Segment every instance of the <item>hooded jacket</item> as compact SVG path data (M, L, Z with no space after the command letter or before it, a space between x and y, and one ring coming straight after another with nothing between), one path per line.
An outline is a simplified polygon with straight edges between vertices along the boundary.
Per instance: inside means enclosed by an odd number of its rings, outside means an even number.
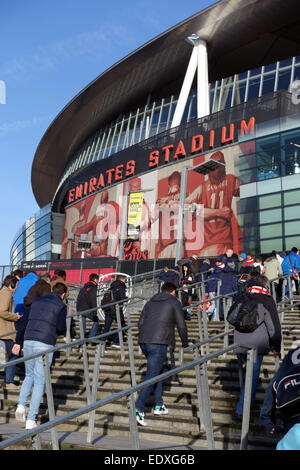
M80 291L77 298L77 302L76 306L78 312L88 310L97 307L97 286L96 282L88 281ZM93 311L83 315L91 319L97 316L97 310Z
M176 325L183 347L187 347L188 343L187 327L184 318L184 313L181 305L178 299L174 296L170 294L162 292L155 295L146 303L142 311L139 321L139 336L138 340L139 344L154 344L167 345L175 348L175 338L174 329Z
M19 280L18 287L16 291L13 296L14 296L14 312L18 313L21 315L25 314L24 313L24 298L27 294L29 290L39 279L38 275L32 272L30 272L24 277Z
M285 257L281 265L283 272L284 275L291 274L293 270L294 269L298 269L296 270L300 271L300 258L295 252L291 251L290 254Z
M49 293L51 294L35 299L31 306L29 317L24 336L24 341L28 340L41 342L53 346L55 345L58 334L64 332L66 328L66 321L67 309L66 304L62 301L60 297L53 293Z
M272 295L247 293L246 295L246 299L254 301L263 305L264 307L264 316L263 321L253 333L244 333L234 330L234 343L238 343L250 346L256 346L258 354L267 354L273 349L278 352L280 352L281 346L281 327L275 302ZM236 353L246 353L248 349L240 347L236 351ZM253 284L260 285L257 281L253 282ZM241 301L237 299L237 303Z
M283 274L282 266L278 260L278 259L274 256L267 258L264 263L265 271L265 276L270 280L277 278ZM276 280L275 283L278 284L280 280Z

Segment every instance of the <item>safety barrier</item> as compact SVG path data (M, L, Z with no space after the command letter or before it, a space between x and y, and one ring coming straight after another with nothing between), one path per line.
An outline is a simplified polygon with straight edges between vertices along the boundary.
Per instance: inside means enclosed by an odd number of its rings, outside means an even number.
M94 401L96 396L100 361L100 344L97 345L94 368L92 393L87 395L88 405L60 417L55 417L53 394L50 375L50 366L47 354L75 345L72 343L51 348L47 352L10 362L9 365L15 364L39 357L43 358L49 419L47 423L38 426L32 430L29 430L0 442L0 450L19 443L26 439L35 437L34 446L37 450L42 450L40 434L45 431L50 430L51 436L52 450L59 450L59 445L56 426L83 415L89 414L89 423L87 435L87 443L92 442L94 429L94 418L96 410L108 404L113 403L123 397L127 398L128 413L131 441L133 449L139 450L140 446L135 409L135 397L138 392L147 387L155 384L189 369L195 369L199 415L203 421L206 437L208 450L215 449L211 407L210 402L208 377L207 372L207 362L223 354L236 349L242 345L234 344L203 357L195 356L194 360L182 366L177 367L125 390L98 401ZM256 360L256 348L246 347L249 351L247 356L246 377L245 385L246 389L244 405L244 414L240 446L241 451L247 449L247 444L250 414L250 401L252 382L253 365ZM88 340L76 340L87 342L96 342L96 337ZM0 364L0 367L7 367L9 364ZM128 325L127 329L132 327Z

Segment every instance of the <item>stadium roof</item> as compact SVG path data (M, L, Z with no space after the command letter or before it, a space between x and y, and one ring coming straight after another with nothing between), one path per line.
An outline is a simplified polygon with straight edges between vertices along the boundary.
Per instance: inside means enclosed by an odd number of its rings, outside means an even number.
M149 41L106 70L70 101L53 121L40 141L33 160L31 177L33 192L38 204L42 207L51 202L64 169L76 151L89 136L122 113L133 110L140 105L144 105L149 94L155 97L162 97L179 91L192 50L185 38L194 33L207 42L209 75L210 82L296 55L300 55L300 0L222 0L188 18Z

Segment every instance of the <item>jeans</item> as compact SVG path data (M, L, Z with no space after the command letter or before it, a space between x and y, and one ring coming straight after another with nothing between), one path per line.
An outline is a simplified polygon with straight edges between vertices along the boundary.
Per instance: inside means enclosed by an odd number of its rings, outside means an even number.
M17 359L18 359L18 355L16 355L12 354L12 349L15 343L11 340L4 340L5 344L6 352L8 356L8 358L7 362L13 361ZM5 383L13 383L15 375L16 365L12 365L14 366L7 367L5 370Z
M254 403L259 379L260 371L263 359L263 355L258 353L257 357L257 361L253 364L253 376L252 380L251 401L251 406ZM245 389L245 385L244 383L240 396L239 401L236 408L236 413L241 414L243 414L244 397ZM248 358L246 354L238 354L238 357L239 361L244 361Z
M112 313L105 313L105 319L104 328L102 332L102 334L107 333L110 331L111 326L114 320L117 323L116 318L116 314ZM112 339L113 344L119 344L119 333L114 333L116 334L112 335L106 337L106 341ZM120 309L120 313L121 327L127 326L126 325L123 312ZM117 328L118 328L117 324L116 327Z
M33 385L33 389L31 397L29 410L27 418L29 420L35 420L38 413L39 408L44 392L45 378L44 374L43 361L42 356L25 362L25 378L22 385L19 398L19 403L25 407L27 399L31 391ZM24 341L24 357L37 354L48 350L53 346L37 341ZM48 354L49 365L51 365L53 357L53 352Z
M141 349L147 360L147 370L145 380L152 378L158 375L162 372L163 366L166 359L167 353L167 345L151 344L140 344ZM154 394L155 406L163 406L162 393L162 382L156 383L158 384L148 386L140 391L138 398L136 402L136 409L141 412L143 412L148 397L154 388Z
M99 322L98 317L96 317L96 321L93 320L93 323L90 331L88 337L90 338L97 335ZM86 326L87 316L86 318L83 314L82 316L82 320L84 336L86 333Z

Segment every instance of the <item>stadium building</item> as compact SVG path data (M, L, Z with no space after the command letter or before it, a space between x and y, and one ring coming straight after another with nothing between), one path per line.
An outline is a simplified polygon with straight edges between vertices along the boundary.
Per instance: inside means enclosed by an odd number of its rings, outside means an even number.
M221 0L178 24L148 42L105 71L77 95L56 117L41 139L32 163L32 189L41 210L24 224L13 240L11 251L11 264L15 265L25 261L112 257L129 260L164 260L197 254L202 257L219 255L232 246L236 252L245 251L265 255L274 249L281 251L300 245L300 6L299 0Z

